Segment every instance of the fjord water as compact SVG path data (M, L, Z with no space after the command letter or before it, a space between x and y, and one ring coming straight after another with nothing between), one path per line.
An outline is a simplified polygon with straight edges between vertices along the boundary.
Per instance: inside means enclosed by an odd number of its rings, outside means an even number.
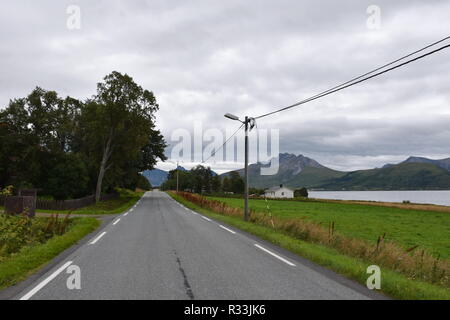
M312 198L328 199L351 200L365 200L370 201L393 202L398 202L409 201L412 203L433 204L450 206L450 190L439 190L427 191L421 190L419 191L309 191L309 197Z

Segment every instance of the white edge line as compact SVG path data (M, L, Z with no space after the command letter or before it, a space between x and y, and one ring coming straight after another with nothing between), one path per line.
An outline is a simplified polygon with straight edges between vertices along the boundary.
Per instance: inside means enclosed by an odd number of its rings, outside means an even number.
M41 289L51 281L70 265L72 264L72 261L68 261L48 277L31 290L26 294L19 299L22 300L27 300L29 299Z
M90 245L94 244L102 237L106 234L106 230L105 232L103 232L96 238L91 242L88 244L92 244Z
M202 216L200 217L208 221L212 221L212 220L204 216Z
M122 218L118 218L113 224L114 225L116 225L121 219Z
M236 234L236 232L230 229L225 227L226 226L220 225L218 226L225 230L233 234Z
M274 253L263 247L257 244L254 244L255 246L269 254L273 256L282 261L291 266L295 266L296 265L291 262Z
M129 212L125 212L127 213L124 213L124 216L127 216Z

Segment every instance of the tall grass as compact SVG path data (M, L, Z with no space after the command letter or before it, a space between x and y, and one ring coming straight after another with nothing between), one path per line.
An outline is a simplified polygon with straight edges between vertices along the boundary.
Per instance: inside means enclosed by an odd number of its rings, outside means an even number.
M31 218L25 213L22 215L15 216L2 214L0 216L0 261L13 254L19 251L22 247L42 243L56 235L61 235L65 233L70 224L69 215L68 213L64 218L60 218L57 214L47 218Z
M298 239L327 246L335 249L342 254L361 259L370 263L378 265L406 275L409 279L417 279L450 288L450 267L448 262L432 255L416 246L406 249L391 241L385 241L385 235L379 235L375 245L364 240L345 236L336 231L336 224L331 220L327 228L317 223L300 218L294 219L279 218L260 212L250 211L250 222L275 229ZM215 200L211 200L197 194L178 192L177 194L187 200L199 206L220 214L238 217L243 217L243 209L231 207L222 202Z

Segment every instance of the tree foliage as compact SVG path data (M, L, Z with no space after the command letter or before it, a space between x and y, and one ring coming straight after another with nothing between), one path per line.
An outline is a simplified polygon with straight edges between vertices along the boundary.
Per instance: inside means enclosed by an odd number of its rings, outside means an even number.
M205 167L201 165L197 165L197 166L188 171L178 169L178 187L180 191L189 191L197 193L207 193L228 192L238 194L243 194L244 190L244 181L237 172L232 172L227 176L222 179L209 168L211 167ZM160 186L164 190L175 190L177 183L177 171L176 169L169 172L167 181Z
M63 199L96 193L98 199L101 192L110 190L116 187L135 187L139 184L144 186L138 172L153 168L158 159L165 160L164 151L166 144L159 130L154 126L155 114L159 107L153 93L137 85L130 76L115 71L108 75L97 86L97 94L84 102L70 97L62 98L54 91L49 91L36 87L27 97L11 100L6 108L0 112L0 186L12 185L16 188L31 187L42 189L44 193L59 199Z
M294 191L294 197L300 197L307 198L308 196L308 192L306 188L304 187L301 188Z

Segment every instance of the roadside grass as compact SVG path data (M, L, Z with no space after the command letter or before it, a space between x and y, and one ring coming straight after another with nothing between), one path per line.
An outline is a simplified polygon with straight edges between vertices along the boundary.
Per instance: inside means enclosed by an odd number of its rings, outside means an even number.
M6 288L19 282L38 270L63 251L73 245L86 235L98 228L101 222L94 218L72 218L70 227L64 234L54 236L46 242L41 244L24 246L21 250L5 259L0 262L0 289Z
M258 225L251 222L246 222L239 218L234 216L222 215L196 205L176 194L169 192L170 196L179 202L190 208L217 220L221 221L240 229L253 234L293 252L345 276L352 279L356 280L364 285L369 275L365 272L370 264L360 259L347 256L340 253L336 250L325 246L300 240L284 233L265 226ZM443 287L426 282L417 280L413 280L401 274L382 267L382 279L381 284L382 292L392 297L400 299L441 299L446 300L450 299L450 290Z
M109 214L118 214L128 210L130 208L141 198L144 192L129 192L125 194L121 194L119 198L105 201L101 201L93 205L77 209L71 211L73 215L74 214L98 215ZM37 210L37 212L42 213L65 213L70 212L70 210Z
M313 201L268 200L267 204L264 200L249 199L249 208L257 212L268 212L266 205L270 206L270 212L274 217L290 219L305 219L319 223L327 227L330 222L335 222L335 229L342 234L351 237L363 239L376 244L379 235L386 234L385 239L394 242L407 248L418 246L435 256L446 260L450 260L450 213L415 210L359 204ZM207 197L209 199L221 201L232 207L243 208L243 200L234 198Z

